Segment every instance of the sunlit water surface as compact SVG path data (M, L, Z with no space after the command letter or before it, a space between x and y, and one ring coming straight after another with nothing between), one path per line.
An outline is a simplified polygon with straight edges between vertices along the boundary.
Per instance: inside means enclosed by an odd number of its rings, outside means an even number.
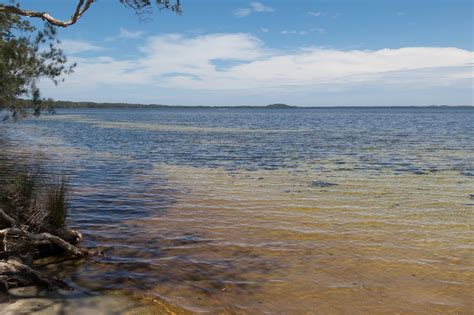
M473 261L474 157L474 109L346 109L243 110L191 109L173 110L60 110L58 114L0 127L3 152L18 161L35 157L71 178L72 188L70 225L84 232L86 246L103 249L106 256L79 263L61 265L61 271L76 285L103 294L126 295L161 312L175 313L368 314L472 314L474 268Z

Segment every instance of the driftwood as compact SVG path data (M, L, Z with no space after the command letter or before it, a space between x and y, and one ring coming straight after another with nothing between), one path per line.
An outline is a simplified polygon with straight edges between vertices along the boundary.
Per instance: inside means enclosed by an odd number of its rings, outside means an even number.
M0 230L0 238L2 241L4 246L4 250L6 253L9 249L8 243L11 237L13 243L18 243L19 239L27 244L31 244L32 247L36 246L48 244L54 245L58 247L64 251L78 257L82 257L87 255L87 250L80 249L58 236L47 233L32 233L19 228L12 227L6 229Z
M0 289L6 292L12 288L34 285L39 285L47 287L49 289L61 288L62 289L69 289L69 286L62 280L43 275L43 274L33 269L29 266L17 259L9 259L4 261L0 261Z
M82 240L82 235L78 232L65 227L47 230L49 232L41 232L35 233L27 230L28 226L17 226L15 220L10 216L0 209L0 226L4 228L0 230L0 291L7 291L12 288L33 285L37 285L44 286L50 289L57 288L66 289L70 287L63 281L43 274L35 270L29 266L41 252L43 256L47 256L57 253L67 254L74 258L82 258L88 256L89 252L76 246Z

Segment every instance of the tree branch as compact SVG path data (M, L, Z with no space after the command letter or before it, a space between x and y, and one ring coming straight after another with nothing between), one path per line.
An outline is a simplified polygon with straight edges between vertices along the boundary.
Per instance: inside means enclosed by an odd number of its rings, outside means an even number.
M5 261L0 261L0 291L8 291L8 289L22 286L33 285L43 285L51 289L55 288L68 289L72 289L64 281L57 279L48 277L15 259L9 259Z
M61 27L67 27L76 23L79 18L86 12L95 0L79 0L78 4L75 11L70 20L66 21L59 20L50 15L48 12L42 12L27 10L23 10L16 6L10 6L0 5L0 13L4 12L5 13L15 14L29 17L40 18L44 20L53 25Z
M26 231L19 228L7 228L0 231L0 237L3 237L4 247L5 253L8 249L6 245L6 239L7 235L11 236L23 236L27 238L27 243L38 244L44 244L46 241L57 246L67 252L77 257L84 257L88 255L88 251L85 249L80 249L57 236L53 235L49 233L43 233L37 234Z

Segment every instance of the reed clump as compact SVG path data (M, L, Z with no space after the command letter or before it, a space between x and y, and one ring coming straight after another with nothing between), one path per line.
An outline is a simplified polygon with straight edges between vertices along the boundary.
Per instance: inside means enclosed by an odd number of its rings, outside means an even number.
M46 257L58 254L65 254L73 258L83 257L88 254L87 250L76 247L82 238L80 233L68 228L66 222L69 208L68 203L70 188L68 179L63 176L58 176L44 171L43 167L8 167L2 166L0 171L0 289L7 291L11 288L28 285L44 285L51 288L56 287L67 287L67 284L60 280L46 276L33 269L31 266L35 259Z
M61 228L66 226L66 219L68 212L68 201L70 189L68 179L64 176L59 176L46 173L40 168L21 168L14 171L14 174L4 174L3 180L0 180L0 209L10 217L14 219L17 225L23 226L30 231L39 231L50 230L56 228ZM5 226L6 222L2 222L0 218L0 228Z
M47 215L48 223L57 228L65 227L66 218L68 213L68 200L69 186L68 181L66 177L62 177L56 181L46 189L45 207L47 211Z

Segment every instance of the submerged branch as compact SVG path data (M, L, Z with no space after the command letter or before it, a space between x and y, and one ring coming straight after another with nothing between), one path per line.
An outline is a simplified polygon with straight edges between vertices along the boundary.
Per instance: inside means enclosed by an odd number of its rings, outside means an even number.
M62 280L46 276L23 263L17 259L9 259L5 261L0 261L0 290L7 292L9 289L19 287L34 285L40 285L45 286L50 289L60 288L61 289L70 289L69 285Z
M12 227L0 230L0 238L3 243L3 250L0 250L0 291L8 292L9 289L19 287L34 285L44 286L50 289L71 289L64 281L59 279L45 275L29 266L33 260L34 253L45 247L50 249L49 251L53 254L55 246L63 252L68 254L76 259L88 256L89 254L88 250L79 248L60 237L49 233L32 233L16 227ZM80 239L80 233L72 230L67 230L70 231L69 238Z

